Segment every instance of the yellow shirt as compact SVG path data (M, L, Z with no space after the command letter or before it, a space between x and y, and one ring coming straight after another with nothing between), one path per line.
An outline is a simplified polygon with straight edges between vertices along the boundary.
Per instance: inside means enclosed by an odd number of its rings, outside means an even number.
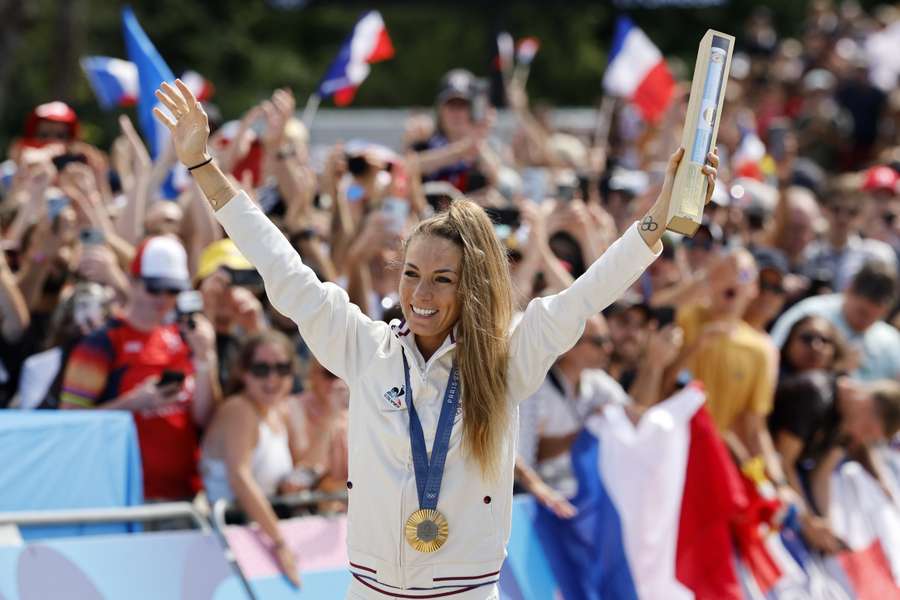
M748 410L763 416L771 411L774 394L777 365L777 357L767 336L755 330L742 320L728 333L714 336L689 358L686 366L695 378L703 382L707 395L707 406L720 432L729 431L738 416ZM705 308L695 305L679 309L676 322L683 329L685 346L693 344L705 326L712 322Z

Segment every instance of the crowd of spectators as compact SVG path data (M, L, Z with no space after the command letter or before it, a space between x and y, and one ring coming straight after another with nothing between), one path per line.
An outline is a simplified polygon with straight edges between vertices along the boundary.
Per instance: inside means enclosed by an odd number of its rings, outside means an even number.
M841 547L828 525L828 474L841 460L857 460L888 490L894 488L877 457L900 429L900 88L896 74L882 70L873 39L900 24L900 11L886 6L866 14L853 2L812 1L799 39L778 36L770 12L757 10L739 33L718 141L719 180L698 232L690 238L666 233L663 253L627 294L589 322L580 341L554 365L541 389L521 406L517 484L561 515L572 515L573 479L567 453L587 414L620 403L632 419L693 379L703 383L711 416L740 467L759 460L779 494L803 510L806 541L825 553ZM129 119L122 115L116 141L105 151L81 141L78 115L65 103L55 100L34 108L0 168L0 408L131 410L139 434L146 500L192 499L202 490L209 499L234 499L278 542L274 514L265 497L304 490L340 491L347 478L347 387L311 357L295 326L270 305L255 269L225 236L198 190L175 166L171 149L152 160ZM690 85L680 81L671 108L658 124L645 124L625 101L616 103L608 126L584 131L555 128L552 107L531 105L522 79L506 78L504 92L517 127L510 141L495 135L496 110L487 105L482 79L456 68L440 82L433 109L417 112L407 121L401 149L355 140L326 149L318 165L290 90L282 88L232 122L212 122L215 158L258 202L321 280L336 282L371 319L399 319L397 262L403 236L415 222L464 194L487 208L509 253L518 307L572 283L648 206L658 194L666 158L678 146Z

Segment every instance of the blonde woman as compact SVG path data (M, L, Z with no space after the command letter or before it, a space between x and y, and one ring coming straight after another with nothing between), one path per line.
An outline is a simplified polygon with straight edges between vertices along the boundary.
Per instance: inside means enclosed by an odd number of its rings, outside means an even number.
M684 151L673 154L662 191L654 207L564 292L532 301L516 327L511 327L512 308L511 285L506 256L483 209L468 201L453 202L448 210L420 223L406 241L399 292L405 321L372 322L349 302L345 292L331 283L321 284L279 231L248 198L228 181L207 152L208 125L205 113L184 84L176 80L177 88L164 83L156 95L174 118L157 109L156 117L170 129L179 159L187 165L230 237L263 276L272 305L295 321L318 361L350 387L348 547L351 576L347 599L452 597L456 600L499 599L498 580L510 531L518 403L536 390L556 358L576 343L587 319L621 295L659 254L674 173ZM712 154L706 170L712 191L717 160Z

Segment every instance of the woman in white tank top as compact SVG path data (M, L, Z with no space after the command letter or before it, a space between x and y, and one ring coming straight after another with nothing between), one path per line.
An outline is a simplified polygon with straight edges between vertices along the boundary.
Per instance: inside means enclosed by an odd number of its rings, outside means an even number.
M292 448L300 447L289 426L286 400L289 395L295 370L294 352L290 340L280 332L271 331L248 338L240 351L229 396L218 409L204 437L200 465L207 494L211 503L223 498L237 501L251 519L257 522L273 543L273 552L282 570L295 585L299 583L294 553L286 545L277 527L277 518L266 497L278 493L281 482L295 469Z

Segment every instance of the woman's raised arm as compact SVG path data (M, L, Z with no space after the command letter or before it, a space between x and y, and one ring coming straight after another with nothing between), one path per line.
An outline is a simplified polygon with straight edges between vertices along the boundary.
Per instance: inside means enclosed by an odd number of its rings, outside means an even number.
M350 303L346 292L334 284L320 282L313 271L303 263L300 257L283 234L243 192L239 191L213 161L207 150L209 131L206 114L189 89L177 79L174 87L164 83L155 95L176 119L171 118L158 108L154 109L155 116L170 130L178 158L188 167L203 193L216 212L216 217L243 254L258 270L264 281L267 294L274 307L297 324L301 334L317 359L331 372L348 381L354 380L360 365L365 365L380 345L391 334L387 324L373 322Z
M510 367L508 380L512 397L522 399L530 395L538 388L555 359L574 345L583 331L586 320L601 311L617 299L630 287L662 251L661 237L666 227L675 174L684 153L680 148L670 158L663 187L655 203L639 222L633 223L571 286L559 293L533 300L528 306L511 339L510 346ZM706 202L710 200L714 188L718 157L714 154L709 154L709 163L702 168L708 179Z

